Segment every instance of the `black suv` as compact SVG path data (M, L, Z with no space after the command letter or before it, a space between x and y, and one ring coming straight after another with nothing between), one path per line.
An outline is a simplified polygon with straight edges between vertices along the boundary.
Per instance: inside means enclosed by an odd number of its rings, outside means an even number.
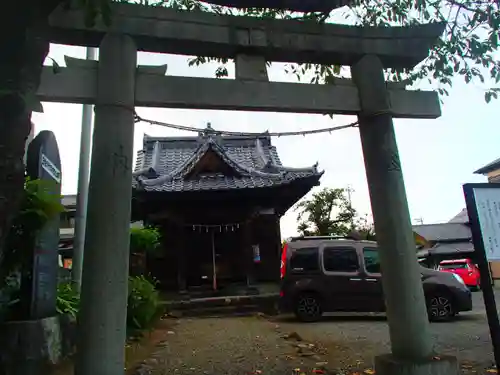
M376 242L343 238L321 237L299 237L291 240L283 246L281 269L282 284L280 294L280 311L285 312L294 312L299 320L310 322L319 320L324 312L385 312L385 306L382 288L379 256ZM460 312L472 310L472 302L471 293L459 276L451 273L441 272L421 267L422 281L426 298L429 317L432 320L449 320Z

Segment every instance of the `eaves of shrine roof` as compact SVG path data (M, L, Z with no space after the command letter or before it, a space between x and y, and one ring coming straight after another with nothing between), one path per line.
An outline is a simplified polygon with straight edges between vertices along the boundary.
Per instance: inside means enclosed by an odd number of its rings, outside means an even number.
M313 166L304 168L291 168L283 166L279 158L276 147L272 146L270 137L265 135L259 136L218 136L209 132L193 137L150 137L145 135L143 143L143 149L138 152L133 184L134 189L149 192L170 192L203 191L260 188L277 186L289 184L295 181L306 180L310 183L317 184L323 172L318 171L317 164ZM203 172L200 168L201 162L209 154L218 159L219 163L230 173L212 172Z

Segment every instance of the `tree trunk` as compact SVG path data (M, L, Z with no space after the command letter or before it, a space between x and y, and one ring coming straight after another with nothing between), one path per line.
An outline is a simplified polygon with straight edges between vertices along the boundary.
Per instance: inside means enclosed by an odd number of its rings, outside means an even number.
M33 107L33 99L40 83L40 77L44 61L49 51L49 43L44 34L45 29L49 15L62 0L32 0L27 2L16 3L8 2L12 8L7 8L5 3L0 6L0 11L3 25L7 31L0 36L0 106L0 266L5 250L4 245L13 219L17 213L22 195L25 172L23 160L25 148L25 142L31 129L31 111Z

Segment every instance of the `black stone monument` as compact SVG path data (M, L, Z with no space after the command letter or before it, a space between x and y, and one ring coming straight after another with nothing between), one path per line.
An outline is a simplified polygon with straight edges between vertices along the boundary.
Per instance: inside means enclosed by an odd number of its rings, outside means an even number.
M31 297L28 315L30 319L40 319L56 315L56 307L58 272L59 267L58 254L60 216L56 215L41 229L36 238L33 253L31 275L26 293ZM54 182L48 185L54 195L61 197L61 163L58 146L54 133L50 131L41 131L28 146L27 159L27 175L32 180L46 180Z

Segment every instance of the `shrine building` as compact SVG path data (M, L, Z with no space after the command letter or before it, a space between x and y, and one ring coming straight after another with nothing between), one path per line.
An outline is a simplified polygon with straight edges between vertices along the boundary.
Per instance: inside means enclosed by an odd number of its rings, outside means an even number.
M157 226L161 230L163 239L161 252L147 258L147 269L160 283L161 289L188 292L207 289L221 293L235 286L258 291L259 284L279 282L280 275L280 256L281 248L280 219L294 204L314 187L318 185L323 172L318 171L317 165L305 168L292 168L283 166L269 136L265 134L257 136L219 136L209 125L203 132L191 137L156 137L144 136L143 147L138 153L133 183L132 219Z

